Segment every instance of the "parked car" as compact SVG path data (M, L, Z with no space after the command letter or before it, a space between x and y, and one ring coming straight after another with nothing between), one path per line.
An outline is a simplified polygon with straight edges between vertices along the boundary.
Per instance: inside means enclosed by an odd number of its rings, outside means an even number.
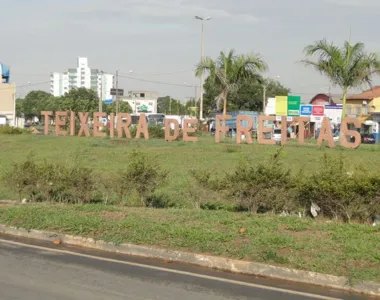
M361 143L366 144L374 144L376 143L376 139L374 135L372 134L361 134ZM340 133L338 130L333 136L333 138L335 142L339 141L340 137ZM355 138L352 136L351 135L350 140L351 143L355 142Z
M376 139L374 135L372 134L364 134L362 135L361 136L361 142L364 144L374 144L376 143Z
M281 140L281 129L279 128L274 128L272 132L272 139L276 141L276 142L280 142Z

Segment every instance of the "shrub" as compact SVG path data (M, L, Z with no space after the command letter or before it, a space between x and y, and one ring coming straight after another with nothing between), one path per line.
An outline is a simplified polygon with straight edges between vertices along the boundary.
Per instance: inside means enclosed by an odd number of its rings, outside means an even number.
M224 199L224 195L219 183L218 178L212 178L210 170L191 170L190 175L189 186L187 192L188 195L193 204L194 208L199 209L199 208L209 210L220 210L225 208L225 205L222 203Z
M280 162L280 156L282 149L281 147L271 158L267 163L260 163L256 165L249 161L242 161L233 174L227 175L224 179L224 185L229 196L236 200L237 206L241 209L245 208L254 213L261 211L272 211L276 212L283 211L293 211L297 209L297 204L288 196L292 188L292 180L290 171L283 168Z
M62 202L71 203L76 203L80 204L89 203L93 198L93 196L97 189L92 170L81 166L70 167L45 161L38 164L35 161L33 156L29 156L24 162L14 164L12 170L4 174L3 179L7 184L19 194L20 200L24 197L33 202L38 201Z
M319 206L322 214L328 217L338 219L342 219L349 222L353 219L367 220L380 211L380 194L379 190L380 186L380 176L371 174L362 168L355 167L353 171L349 169L347 164L342 155L338 157L329 156L325 153L320 167L314 174L303 179L299 184L297 188L297 193L298 201L305 207L310 207L312 201Z
M28 195L30 200L33 201L37 193L38 175L38 167L34 161L34 157L31 153L24 162L18 163L13 163L11 170L4 173L3 177L3 181L12 189L18 193L20 201L24 196Z
M148 198L153 196L154 191L166 182L167 172L163 170L156 160L147 156L141 152L134 150L130 156L129 162L125 170L120 171L115 186L119 197L123 197L128 194L129 196L134 192L138 194L142 206L148 206L153 203L152 201L148 202Z
M148 128L149 136L150 138L159 139L164 139L165 135L165 128L163 126L159 125L149 125Z
M23 134L31 134L31 132L30 130L16 127L8 126L10 125L6 125L4 126L0 126L0 134L18 135Z

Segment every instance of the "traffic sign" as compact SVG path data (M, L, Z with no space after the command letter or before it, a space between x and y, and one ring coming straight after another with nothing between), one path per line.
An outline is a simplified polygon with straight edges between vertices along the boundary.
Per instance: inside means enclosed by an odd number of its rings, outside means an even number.
M105 99L104 102L106 104L112 104L113 102L113 100L111 99Z

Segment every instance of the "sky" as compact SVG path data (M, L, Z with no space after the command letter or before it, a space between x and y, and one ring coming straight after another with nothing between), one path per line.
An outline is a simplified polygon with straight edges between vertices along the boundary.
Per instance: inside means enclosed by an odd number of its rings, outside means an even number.
M273 78L279 77L282 84L291 89L292 94L301 96L303 102L307 102L315 94L329 91L329 82L313 70L298 63L304 58L303 50L306 45L323 38L340 45L351 36L351 42L365 42L367 51L376 52L380 50L376 20L380 14L380 0L374 0L207 0L19 0L0 0L1 18L0 36L1 40L0 61L11 66L11 81L18 85L17 94L22 95L33 89L49 90L50 72L65 72L69 68L76 67L77 56L88 57L91 68L98 68L113 74L119 69L119 87L125 90L151 90L159 92L160 96L170 95L182 101L198 92L193 86L199 85L199 79L194 76L194 66L200 61L201 21L194 19L195 15L213 18L205 23L205 55L216 59L220 52L234 49L238 54L259 53L269 66L269 71L263 75ZM333 93L341 91L337 88L330 87Z

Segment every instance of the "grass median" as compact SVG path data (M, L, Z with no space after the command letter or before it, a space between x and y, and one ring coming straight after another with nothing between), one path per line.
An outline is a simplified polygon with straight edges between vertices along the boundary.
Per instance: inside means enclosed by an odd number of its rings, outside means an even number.
M116 243L132 243L200 253L250 261L261 262L304 270L343 276L353 280L371 280L380 282L380 227L356 224L344 224L322 220L316 221L306 218L254 215L247 213L235 213L224 211L210 211L179 209L167 209L127 208L116 206L92 205L67 205L27 204L25 205L0 205L0 223L21 228L45 230L94 238Z

